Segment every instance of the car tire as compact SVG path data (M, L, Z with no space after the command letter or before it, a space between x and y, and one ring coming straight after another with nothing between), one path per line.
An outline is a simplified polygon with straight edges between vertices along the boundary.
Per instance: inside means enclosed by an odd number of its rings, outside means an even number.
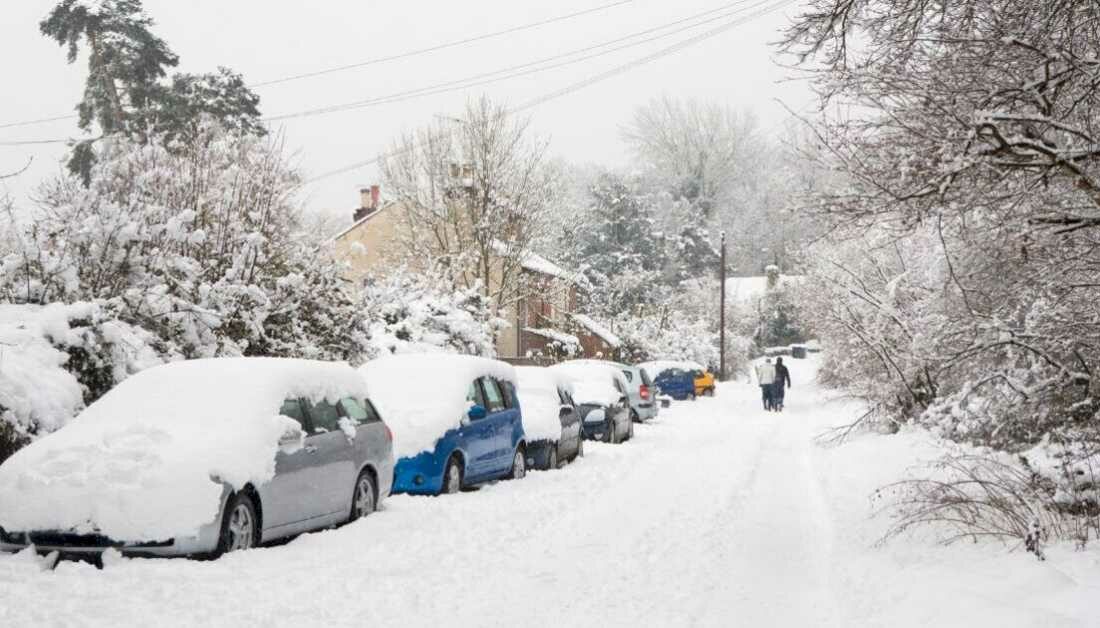
M457 456L452 455L448 461L444 471L442 485L441 483L440 494L452 494L457 493L462 490L463 470Z
M573 460L584 457L584 447L583 445L584 439L579 437L578 441L576 453L574 455Z
M512 460L512 464L507 479L514 480L523 479L526 475L526 456L522 445L515 450Z
M640 423L643 421L642 420L636 410L632 409L631 412L631 422L634 423Z
M548 455L548 461L547 468L551 470L557 469L559 465L559 462L557 450L557 446L551 446Z
M258 546L260 537L258 510L256 503L251 496L243 492L236 492L228 498L223 515L218 545L212 557L216 558L230 552L246 550Z
M610 444L617 444L618 442L616 425L613 419L610 419L608 423L607 430L607 438L606 442Z
M356 483L353 493L353 497L349 519L349 523L372 514L378 508L378 493L376 485L369 471L365 470L360 473Z
M713 388L709 388L704 391L704 395L708 397L714 397L715 395L715 389Z

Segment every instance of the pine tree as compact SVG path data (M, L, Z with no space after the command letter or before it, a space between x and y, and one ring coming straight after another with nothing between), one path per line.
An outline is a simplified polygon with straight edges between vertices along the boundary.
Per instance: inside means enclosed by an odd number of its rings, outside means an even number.
M79 129L92 134L97 126L103 136L121 134L144 143L157 136L184 140L195 137L201 117L211 116L226 129L262 136L265 132L259 122L258 97L245 86L242 77L223 68L218 73L200 75L176 74L166 83L168 70L177 66L179 60L164 41L151 32L154 22L144 11L140 0L61 0L39 25L42 33L67 49L68 63L75 63L81 46L88 48L88 71L83 98L77 106ZM80 140L73 147L68 164L70 171L81 176L87 187L96 156L94 145L98 138Z

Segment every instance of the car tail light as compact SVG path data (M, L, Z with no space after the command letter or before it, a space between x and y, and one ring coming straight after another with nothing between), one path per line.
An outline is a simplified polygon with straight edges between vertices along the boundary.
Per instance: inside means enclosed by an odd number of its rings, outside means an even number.
M639 390L640 396L642 400L650 400L650 391L648 385L642 384Z
M383 423L384 426L387 439L388 443L393 441L393 436L392 431L387 424Z

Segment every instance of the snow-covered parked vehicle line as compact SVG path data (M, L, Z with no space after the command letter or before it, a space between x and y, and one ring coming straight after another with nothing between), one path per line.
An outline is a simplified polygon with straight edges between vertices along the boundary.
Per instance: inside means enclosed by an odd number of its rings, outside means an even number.
M518 366L516 370L518 378L518 390L524 428L527 439L527 450L528 464L534 468L543 469L556 469L561 462L574 460L584 454L580 415L571 396L569 380L559 372L548 368L533 366Z
M628 384L622 370L607 363L581 360L561 363L550 368L569 380L572 387L572 395L582 418L582 429L584 438L616 443L631 439L634 431L628 395Z
M526 442L516 390L516 373L512 366L500 361L471 356L436 353L395 355L373 360L360 368L375 402L394 430L396 462L394 477L394 492L429 494L454 493L465 487L502 478L522 478L526 472Z
M371 513L390 490L393 462L391 435L367 399L367 386L349 365L311 361L267 358L225 358L178 362L151 368L126 379L60 430L25 447L0 466L0 549L12 552L33 544L39 552L96 555L111 547L130 555L216 555L307 531L327 527Z

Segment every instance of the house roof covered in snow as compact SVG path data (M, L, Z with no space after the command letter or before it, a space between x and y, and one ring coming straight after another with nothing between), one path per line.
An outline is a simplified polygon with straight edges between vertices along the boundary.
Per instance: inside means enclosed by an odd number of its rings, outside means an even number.
M536 273L560 279L572 283L580 283L583 277L578 273L569 271L540 255L531 251L524 251L518 258L523 269ZM502 256L510 254L510 248L508 244L499 240L493 241L493 247L497 254Z
M621 339L610 330L587 315L581 314L571 314L572 318L585 329L605 342L613 348L618 348L623 344Z
M565 345L580 345L580 340L574 335L552 329L525 327L523 331L554 341L559 342Z

